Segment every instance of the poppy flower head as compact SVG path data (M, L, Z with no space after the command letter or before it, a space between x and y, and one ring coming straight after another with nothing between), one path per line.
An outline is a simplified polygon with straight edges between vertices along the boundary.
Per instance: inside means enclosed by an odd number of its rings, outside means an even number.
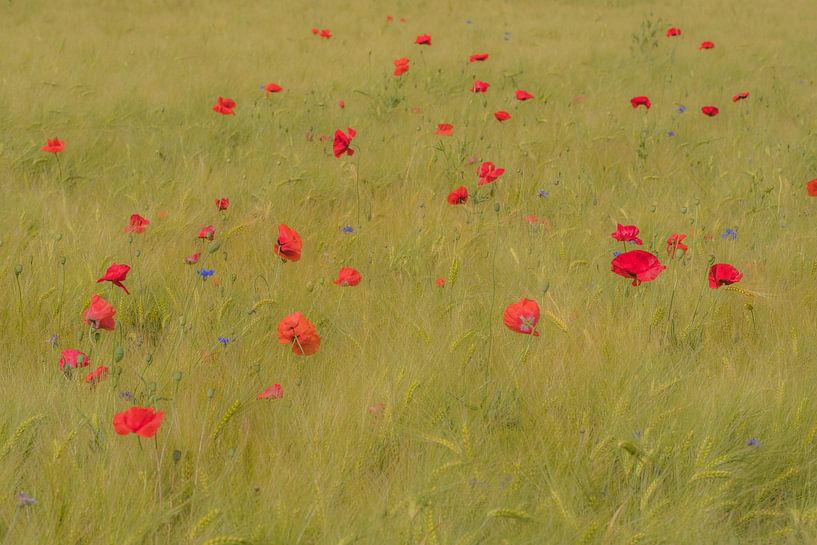
M188 264L197 264L200 258L201 254L200 252L197 252L185 258L185 263Z
M811 180L806 184L807 194L812 197L817 197L817 178Z
M234 110L236 106L236 102L230 98L226 98L219 96L216 104L212 108L213 111L222 115L234 115Z
M87 374L85 378L85 382L91 384L95 384L104 380L108 376L109 372L109 368L106 366L99 366L93 371Z
M469 57L469 62L473 63L476 62L481 62L487 60L489 56L489 54L485 53L481 53L479 54L474 54Z
M197 236L200 239L211 241L214 239L215 231L214 227L212 225L208 225L200 230Z
M744 100L748 98L750 93L748 92L742 92L733 96L732 99L733 102L737 102L741 100Z
M716 289L723 285L729 285L737 282L741 280L743 276L736 268L728 264L713 264L710 268L708 278L710 288Z
M676 27L670 27L666 32L666 36L669 37L673 37L680 36L682 33L681 29Z
M320 338L317 333L315 328L301 312L295 312L285 317L279 322L277 330L279 344L288 344L292 346L292 351L297 355L311 355L317 352L320 345Z
M348 267L342 267L337 278L333 283L340 286L355 286L359 284L362 278L360 273L356 269Z
M97 284L104 281L110 281L114 285L124 290L127 295L129 292L122 282L126 280L127 275L131 268L125 264L112 264L107 270L105 274L97 280Z
M427 34L417 35L415 42L415 44L420 45L428 45L428 46L432 45L431 42L431 36Z
M266 399L281 399L283 396L283 390L281 384L274 384L266 388L260 393L256 397L257 400Z
M312 33L324 39L329 39L332 37L332 33L329 29L323 28L325 29L318 29L313 27L311 30Z
M535 97L530 93L524 90L519 89L515 91L515 98L520 101L524 101L534 99Z
M488 91L490 84L484 81L476 80L472 86L471 91L475 93L483 93Z
M478 185L486 185L493 182L505 172L504 168L496 168L492 162L483 162L478 168L477 173L479 177Z
M66 349L61 352L61 356L59 360L59 366L60 370L64 370L65 367L72 368L86 367L90 365L90 358L84 353L75 349Z
M42 151L55 154L63 151L65 146L64 145L64 139L62 141L55 137L54 139L47 139L47 144L40 148Z
M437 125L437 129L435 133L436 135L445 136L452 136L453 126L454 125L446 123L442 123Z
M143 233L146 227L151 222L137 214L130 215L129 225L125 228L124 233Z
M95 294L91 298L89 307L85 311L83 315L86 324L90 325L95 330L101 329L113 331L115 328L115 322L114 318L116 311L112 305L111 305L101 297Z
M617 224L617 230L611 234L611 237L621 242L626 242L633 241L637 245L643 245L642 239L638 238L639 230L636 225L625 226L621 224Z
M219 211L225 211L229 208L230 200L227 198L217 198L216 200L215 198L215 203Z
M163 412L144 407L134 406L127 410L116 414L113 420L113 425L116 433L120 435L126 435L132 433L144 438L150 438L154 436L161 424L163 417Z
M630 101L632 108L636 108L639 106L643 106L647 109L650 109L651 103L647 96L636 96L632 98L631 97Z
M706 50L711 49L715 47L715 44L711 41L704 41L700 44L699 49L702 50Z
M336 158L346 154L350 156L354 155L355 151L354 149L350 148L351 141L356 135L356 131L351 128L347 128L348 134L340 130L335 131L333 147L333 153Z
M278 224L278 236L274 248L274 252L283 260L297 262L301 257L302 242L299 233L285 224Z
M403 57L393 61L394 67L395 65L394 72L394 77L400 76L405 73L409 70L409 62L410 62L408 58Z
M438 277L435 282L438 287L445 287L445 279L442 277Z
M512 116L506 111L498 111L494 113L494 115L497 120L501 122L509 120Z
M642 250L632 250L618 255L612 260L611 267L612 272L629 279L632 279L632 286L638 286L643 282L647 282L656 279L666 267L660 263L657 257L650 253Z
M539 333L535 331L536 326L540 318L540 310L537 302L526 298L522 298L517 302L506 307L503 314L503 321L506 326L513 331L524 334L532 334L539 337Z
M264 86L265 91L265 95L268 96L272 93L279 93L283 91L283 87L275 83L269 83Z
M465 186L460 186L451 192L448 196L448 203L451 205L458 205L466 203L469 197L467 189Z
M718 107L712 106L705 106L701 108L701 112L705 115L711 117L718 115L719 111Z
M686 238L686 234L676 233L667 238L667 252L668 256L674 259L678 250L682 250L685 256L688 250L688 246L682 242Z

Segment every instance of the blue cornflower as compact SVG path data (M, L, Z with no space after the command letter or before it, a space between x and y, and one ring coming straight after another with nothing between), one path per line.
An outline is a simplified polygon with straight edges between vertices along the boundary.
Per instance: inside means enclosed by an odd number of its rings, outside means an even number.
M342 232L348 234L353 232L354 230L352 226L345 226L341 227L341 229Z
M36 504L37 500L25 492L19 492L16 497L18 506L23 507L30 506Z
M723 234L721 236L722 239L726 239L735 240L737 237L737 232L731 228L727 228Z
M55 349L58 345L58 335L54 335L50 336L46 341L48 343Z
M618 257L622 252L617 251L613 251L612 254L614 257Z
M539 189L537 192L537 196L540 198L546 198L549 196L549 192L548 192L543 189Z
M671 131L673 130L669 131L668 130L667 135L668 137L672 137L676 136L676 135L675 131Z
M217 339L219 343L226 347L231 341L231 339L225 337L219 336Z
M212 269L201 269L197 271L200 276L205 280L209 277L213 276L216 270Z
M756 438L752 438L747 441L747 446L756 447L760 447L760 443L758 439Z
M680 105L677 107L677 111L680 113L684 113L686 111L686 107L682 105Z
M122 391L118 394L120 398L120 399L129 400L133 400L134 396L132 392L128 391Z
M633 437L638 440L639 439L641 439L642 435L642 431L636 431L633 433Z

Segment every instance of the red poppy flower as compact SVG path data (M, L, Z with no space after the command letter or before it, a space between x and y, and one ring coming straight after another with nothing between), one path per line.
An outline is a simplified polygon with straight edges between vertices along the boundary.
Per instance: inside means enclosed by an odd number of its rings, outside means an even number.
M344 109L345 108L345 104L344 100L340 100L338 104L340 109Z
M435 133L436 135L447 136L452 136L453 124L443 123L437 125L437 129Z
M635 109L639 106L645 106L646 109L649 109L651 106L651 102L647 96L636 96L630 99L631 106Z
M417 35L415 42L415 44L420 45L431 45L431 36L427 34Z
M340 271L337 279L333 283L340 286L355 286L359 284L362 278L360 273L356 269L348 267L343 267Z
M807 192L808 195L812 197L817 197L817 178L809 181L806 186Z
M42 151L55 154L63 151L65 146L64 145L64 139L62 141L55 137L54 139L47 139L47 144L39 149Z
M718 107L712 106L705 106L701 108L702 113L710 117L714 117L714 116L718 115L719 111Z
M256 396L257 400L272 398L273 399L281 399L283 396L283 392L281 384L275 384L269 387L268 387Z
M632 250L618 255L612 261L611 271L626 278L633 279L632 285L637 286L643 282L654 280L666 267L661 264L657 257L650 253L642 250Z
M217 198L216 200L215 198L215 203L219 211L224 211L228 209L230 202L231 201L227 198Z
M491 183L494 181L504 173L504 168L495 168L495 165L491 162L483 162L478 168L477 173L479 177L478 185L486 185Z
M674 259L678 250L683 250L685 255L688 250L688 246L682 242L687 235L676 233L667 238L667 252L670 257Z
M134 406L127 410L116 414L113 420L113 425L116 433L120 435L126 435L132 433L144 438L150 438L154 436L161 424L163 417L163 412L144 407Z
M197 252L185 258L185 263L188 264L194 264L198 263L201 253Z
M285 224L278 224L278 236L274 248L274 252L283 260L297 262L301 257L302 242L300 236L296 231Z
M93 371L92 371L86 375L85 380L86 383L95 384L104 380L108 376L109 372L109 368L106 366L99 366Z
M444 287L445 285L445 279L442 277L438 277L435 282L438 287Z
M232 99L226 98L219 96L216 104L212 108L212 110L223 115L235 115L233 110L236 106L236 102Z
M61 371L66 367L73 368L86 367L90 365L90 358L84 353L75 349L66 349L61 352L61 356L59 360L59 367Z
M500 122L508 120L512 117L511 116L507 111L498 111L494 113L495 118Z
M483 93L487 91L490 86L489 83L482 81L478 80L474 82L474 83L471 89L472 92L479 93Z
M738 94L733 96L732 99L733 102L737 102L741 100L747 99L749 96L749 92L742 92Z
M526 91L521 89L515 91L515 98L520 101L524 101L529 100L535 98L533 95Z
M386 18L387 23L392 23L394 21L394 17L390 15L389 14Z
M671 37L680 36L682 33L681 29L676 27L670 27L666 32L666 37Z
M466 203L469 197L467 189L465 186L460 186L451 192L448 196L448 203L451 205L457 205Z
M709 287L714 289L718 288L722 285L727 285L735 283L741 280L743 276L740 272L731 265L727 264L715 264L710 267L708 279L709 279Z
M197 236L199 239L203 239L211 241L214 239L215 231L214 227L212 225L208 225L200 230Z
M91 298L89 307L85 311L83 315L86 324L90 325L96 330L101 329L113 331L115 328L115 322L114 318L116 311L112 305L111 305L101 297L95 294Z
M130 215L129 225L125 228L124 232L129 233L143 233L146 227L151 222L137 214Z
M699 49L702 50L711 49L715 47L714 43L710 41L705 41L700 44Z
M314 327L301 312L297 312L288 315L279 322L277 331L279 344L291 344L293 353L297 355L311 355L317 352L320 345L320 339Z
M394 76L399 76L403 74L409 70L409 59L404 57L405 58L400 58L393 61L394 67L395 65L394 72Z
M269 83L265 85L265 92L266 96L268 96L272 93L278 93L282 91L283 91L283 87L275 83Z
M322 29L317 33L320 37L324 39L328 39L332 37L332 33L329 29L323 28L325 29Z
M621 224L617 224L617 228L616 232L612 233L611 236L618 241L623 242L634 241L638 246L643 244L642 240L638 238L639 230L635 225L625 226Z
M340 130L335 131L333 147L333 151L335 158L339 157L345 153L350 156L354 155L355 151L349 147L352 140L356 135L356 131L351 128L347 128L348 135Z
M525 334L533 334L535 337L540 335L535 329L540 317L540 310L537 302L526 298L522 298L517 302L506 307L503 314L503 321L506 326L513 331Z
M129 292L122 282L126 280L127 275L131 268L125 264L112 264L107 270L104 276L98 279L97 283L105 281L110 281L114 285L124 290L127 295Z
M318 35L319 33L319 29L315 27L312 27L311 29L311 33L315 35Z
M473 63L475 62L479 62L487 60L489 56L490 55L486 53L482 53L480 54L474 54L469 57L469 62Z

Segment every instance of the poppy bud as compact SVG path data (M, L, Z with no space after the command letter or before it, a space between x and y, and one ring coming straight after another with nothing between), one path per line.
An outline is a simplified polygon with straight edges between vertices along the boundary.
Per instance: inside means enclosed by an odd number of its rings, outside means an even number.
M213 398L215 393L213 388L209 388L207 391L207 397L208 399L212 399Z
M59 261L59 262L61 265L65 265L66 261L66 257L64 256L60 256Z
M82 342L82 341L84 338L84 331L81 331L78 336L78 342Z
M221 245L221 241L215 241L208 245L208 253L213 253L219 249Z
M183 453L179 450L174 450L172 454L172 458L174 462L174 463L178 463L181 459Z
M182 379L182 372L178 371L177 371L174 376L174 379L178 382L180 382Z
M497 214L500 210L500 205L499 203L495 203L494 206L494 210Z
M753 305L751 303L747 303L746 302L745 307L748 311L752 311L753 309Z
M23 265L19 264L15 266L14 271L16 276L18 276L22 273L23 269Z
M631 442L627 441L622 441L618 443L619 448L621 448L626 451L630 454L636 457L640 457L641 453L639 448Z
M56 241L61 241L62 237L62 235L61 234L57 234L55 238Z
M152 354L149 353L146 357L146 365L150 365L152 363L153 359L153 358Z
M686 214L688 210L687 207L682 207L680 210L682 214Z
M653 214L656 210L656 206L655 205L651 206L650 212L651 211Z
M544 294L548 292L549 288L549 283L547 282L543 283L542 292Z
M117 346L114 350L114 363L117 363L123 359L124 355L124 348L120 345L121 346Z
M93 336L94 342L98 342L100 338L101 335L98 329L93 332Z
M133 235L131 234L129 234L128 238L128 242L130 245L133 241Z
M141 256L141 250L139 249L137 249L134 254L137 258Z

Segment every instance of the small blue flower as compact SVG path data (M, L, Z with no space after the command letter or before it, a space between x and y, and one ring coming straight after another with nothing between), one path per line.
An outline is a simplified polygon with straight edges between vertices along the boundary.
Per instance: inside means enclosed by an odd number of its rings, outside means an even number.
M25 492L19 492L16 497L18 506L23 507L34 505L37 503L37 500Z
M345 226L341 227L341 229L342 232L348 234L353 232L354 230L352 226Z
M128 400L133 400L134 396L132 392L128 391L122 391L118 394L121 399Z
M756 438L752 438L747 441L747 446L756 447L760 447L760 441Z
M684 113L686 111L686 107L682 105L680 105L677 107L677 111L680 113Z
M51 348L56 348L58 345L58 335L54 335L50 336L46 341L48 343L53 347Z
M503 36L505 41L508 41L510 38L510 32L506 31L505 33L504 31L504 36Z
M737 232L731 228L727 228L723 234L721 236L722 239L726 239L735 240L737 237Z
M205 280L209 277L210 277L214 275L215 271L214 269L201 269L197 271L200 276Z
M225 337L219 336L217 339L219 343L226 347L231 341L231 339Z
M638 440L641 439L642 435L642 431L636 431L633 433L633 437Z
M543 189L539 189L537 192L537 196L540 198L548 198L549 196L549 192L548 192Z
M668 131L667 134L668 137L672 137L676 136L676 135L675 131Z
M613 251L612 254L614 257L618 257L622 252L617 251Z

